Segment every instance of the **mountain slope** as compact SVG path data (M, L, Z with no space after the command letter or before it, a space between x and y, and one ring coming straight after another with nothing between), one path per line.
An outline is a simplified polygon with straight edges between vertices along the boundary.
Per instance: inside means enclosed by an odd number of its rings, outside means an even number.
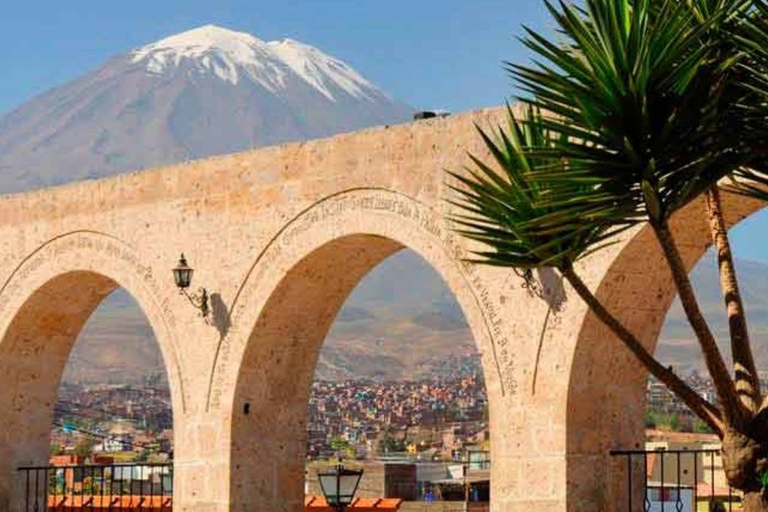
M474 343L458 304L444 283L428 264L412 253L405 251L387 260L369 274L353 292L332 329L322 354L318 374L324 378L361 377L406 378L438 374L449 350L466 356L475 352ZM768 264L739 260L737 264L758 369L768 371ZM686 375L693 370L704 371L703 360L680 303L677 299L670 309L661 332L656 354L666 365L673 365L679 373ZM723 307L714 255L709 251L692 271L691 278L702 308L726 358L729 352L727 318ZM390 371L382 369L384 362L393 366ZM442 356L438 362L433 356ZM345 316L354 318L346 321Z
M285 142L321 137L377 125L399 123L410 119L413 109L392 99L347 64L311 46L289 39L265 42L249 34L207 25L151 43L113 58L94 71L43 94L12 111L0 115L0 193L16 192L85 179L97 178L153 166ZM160 355L145 317L125 291L118 290L103 302L84 328L71 356L64 380L134 382L162 368ZM361 308L356 314L369 314ZM356 315L353 308L345 315Z
M440 276L422 259L411 251L401 251L386 260L367 275L349 297L332 327L321 353L316 376L323 379L369 378L383 380L415 379L423 377L435 377L477 366L476 347L458 304ZM93 381L138 381L144 375L161 369L159 354L143 317L125 292L116 292L89 321L72 355L65 379ZM759 370L768 368L768 300L768 264L737 260ZM702 370L702 358L678 301L671 308L661 334L656 355L684 375L695 369ZM714 260L711 254L707 254L691 275L703 309L723 350L727 354L727 322L722 307Z
M768 290L768 265L752 261L736 260L736 267L744 300L750 332L750 337L755 355L758 370L768 370ZM676 299L669 312L661 334L657 354L666 364L672 365L683 375L694 369L704 372L703 361L694 334L688 323L679 301ZM691 279L700 302L702 310L710 325L724 356L729 360L728 326L719 285L716 263L713 253L709 251L691 272Z
M464 371L479 367L477 349L459 305L444 281L428 263L412 251L403 250L387 259L371 271L351 293L332 326L321 352L315 377L324 379L369 378L383 380L405 380L445 376L447 368L457 356L463 360Z
M477 349L459 306L446 284L433 268L414 252L405 250L392 256L371 271L354 290L341 310L322 348L316 374L318 378L336 380L351 378L368 378L382 380L403 380L444 376L451 372L468 372L478 367ZM123 290L118 290L105 300L87 322L70 356L64 378L68 382L139 382L147 376L158 373L163 375L162 359L150 327L134 300Z
M413 109L394 101L342 61L305 44L290 40L264 42L253 36L210 25L169 37L112 59L97 70L35 98L19 108L0 116L0 192L14 192L77 180L107 176L141 168L297 140L316 138L376 125L397 123L409 119Z

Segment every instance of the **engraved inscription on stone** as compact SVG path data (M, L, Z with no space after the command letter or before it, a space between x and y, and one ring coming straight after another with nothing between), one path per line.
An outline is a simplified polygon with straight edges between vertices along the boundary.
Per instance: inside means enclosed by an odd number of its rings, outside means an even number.
M20 288L31 274L44 265L68 255L85 252L96 253L106 257L112 265L117 261L128 268L133 277L144 283L155 298L163 295L158 292L160 288L149 265L145 265L127 246L108 236L90 232L76 232L56 239L40 247L8 280L0 293L0 316L5 314L8 303L20 292ZM164 303L160 305L166 322L171 330L176 323L175 316L169 305ZM83 256L82 261L86 262L91 260Z
M429 208L394 192L368 190L351 192L327 199L315 205L312 209L293 221L265 252L257 264L247 289L233 310L232 327L241 325L240 319L244 317L250 297L264 277L277 270L275 266L287 252L311 230L315 224L329 222L346 214L359 212L366 215L388 214L397 217L396 222L407 221L422 231L437 239L457 265L475 294L487 325L503 394L515 395L518 387L515 375L515 358L506 335L499 309L479 275L474 275L471 265L464 263L465 252L456 236L446 229L439 215ZM238 339L236 327L222 340L209 399L209 408L219 409L225 377L230 371L231 339Z

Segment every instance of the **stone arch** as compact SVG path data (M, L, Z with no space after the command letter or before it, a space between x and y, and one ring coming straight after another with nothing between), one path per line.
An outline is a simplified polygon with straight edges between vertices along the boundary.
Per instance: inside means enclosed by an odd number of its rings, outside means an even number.
M492 421L504 395L511 396L517 383L505 346L505 331L490 299L484 297L485 283L463 260L463 248L448 230L442 215L412 198L387 190L361 189L334 195L305 210L280 233L261 254L238 295L232 309L232 329L220 348L212 383L209 408L230 410L231 429L229 442L230 510L298 510L303 493L307 403L319 351L329 328L344 300L363 276L386 257L405 247L415 250L442 276L461 306L481 352ZM494 472L492 486L509 475ZM492 426L491 443L495 454L497 445Z
M608 456L611 449L640 449L644 446L643 423L645 403L645 389L648 373L591 313L587 313L579 328L575 343L569 375L566 444L568 494L568 510L594 510L596 502L601 510L617 510L626 508L627 492L625 466ZM642 226L628 234L612 255L604 273L591 285L598 298L653 352L668 311L677 293L668 266L650 226ZM702 199L691 204L675 215L671 221L673 234L689 273L712 244ZM732 226L764 207L765 203L724 193L723 202L727 223ZM590 260L584 264L585 270L590 266Z
M47 465L49 433L60 378L72 347L84 323L102 300L119 286L125 288L139 304L153 329L166 366L175 418L183 414L185 402L176 346L171 334L172 315L163 307L151 270L130 246L109 235L82 231L60 236L42 245L22 261L0 288L0 407L4 413L0 417L0 509L13 511L19 495L13 487L21 484L15 470L18 466Z

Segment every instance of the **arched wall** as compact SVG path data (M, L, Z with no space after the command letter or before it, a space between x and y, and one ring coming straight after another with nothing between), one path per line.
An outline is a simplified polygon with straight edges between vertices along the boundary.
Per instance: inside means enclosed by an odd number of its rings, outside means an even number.
M506 343L496 317L489 318L488 299L482 280L473 278L473 269L462 261L463 251L438 213L402 194L380 190L362 189L338 194L317 203L291 222L260 256L234 305L231 338L221 347L210 407L231 410L230 468L230 510L297 510L302 507L307 404L317 358L329 327L349 293L370 269L399 249L407 247L417 252L442 276L460 303L481 352L491 411L492 456L501 469L504 450L497 450L494 420L505 385L510 395L517 379L508 367L505 376L501 358L508 357ZM497 471L492 478L493 486L501 488L508 473ZM239 372L225 370L231 363L239 367ZM218 382L220 378L229 376L237 380ZM239 325L245 332L236 332Z
M503 123L504 108L349 133L329 139L290 144L0 199L0 280L0 358L15 357L9 347L35 346L9 340L10 324L33 294L49 302L71 286L82 286L82 303L66 306L85 311L114 284L125 287L139 301L155 331L166 364L174 402L175 454L174 502L176 509L212 512L242 510L249 499L244 485L258 485L258 509L296 506L277 503L283 485L293 489L299 481L297 457L304 452L302 422L308 376L327 325L349 288L370 266L401 246L415 250L441 274L461 305L480 348L490 401L493 456L492 512L591 510L613 510L608 450L638 443L645 376L589 314L583 303L552 272L540 271L535 288L525 288L512 270L463 264L470 243L450 233L444 169L461 170L468 152L483 157L488 153L474 127ZM654 343L671 298L667 273L650 234L639 229L620 244L593 255L579 268L585 280L650 345ZM169 272L182 250L196 269L194 286L205 286L210 292L213 317L208 323L176 292ZM674 221L690 267L709 243L706 227L698 216L678 215ZM757 204L727 199L733 218L757 208ZM65 341L84 319L75 316L59 333ZM36 369L22 365L22 379L37 379ZM295 300L313 305L296 312L288 303ZM333 286L325 286L322 276L334 276ZM242 462L260 457L260 468ZM343 256L358 253L353 266ZM249 416L244 415L245 397L250 401ZM273 401L286 395L285 407Z
M271 295L253 330L241 366L232 425L232 461L238 468L231 483L233 510L251 510L261 505L272 510L297 510L303 503L307 405L317 357L328 330L348 294L370 269L403 246L388 239L368 234L346 236L328 243L312 252L294 266ZM253 414L244 414L245 403L253 408Z
M648 373L590 312L584 318L577 336L569 376L567 418L567 443L569 495L568 510L595 510L595 504L599 504L599 509L614 510L625 507L627 498L625 460L611 459L608 452L613 449L642 449L644 445L645 392ZM669 308L677 293L672 277L654 234L649 226L643 226L631 232L617 249L607 270L591 285L597 297L653 352ZM671 224L674 238L689 272L712 244L703 199L686 207L673 217ZM723 204L727 222L732 226L763 207L765 203L723 193ZM587 260L581 270L591 264Z
M0 409L3 413L0 417L0 510L11 510L20 505L22 494L17 486L22 484L16 471L19 466L47 465L49 434L60 379L72 347L83 325L104 297L120 286L132 294L144 312L154 331L163 356L169 381L175 416L183 414L185 401L175 343L165 322L161 304L152 287L153 279L149 269L129 246L110 236L92 232L75 232L48 241L24 259L0 288Z

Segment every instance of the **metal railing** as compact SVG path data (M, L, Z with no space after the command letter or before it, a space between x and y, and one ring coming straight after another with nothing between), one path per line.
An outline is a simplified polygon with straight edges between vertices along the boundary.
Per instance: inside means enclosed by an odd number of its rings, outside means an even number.
M169 463L132 464L81 465L25 467L18 468L19 484L22 494L19 511L27 512L66 512L121 511L172 512L173 476L173 466Z
M731 488L727 483L723 469L721 456L719 450L617 450L609 452L616 462L615 469L623 475L624 482L615 482L618 491L627 497L627 512L696 512L700 511L713 512L732 512L741 510L741 493Z

